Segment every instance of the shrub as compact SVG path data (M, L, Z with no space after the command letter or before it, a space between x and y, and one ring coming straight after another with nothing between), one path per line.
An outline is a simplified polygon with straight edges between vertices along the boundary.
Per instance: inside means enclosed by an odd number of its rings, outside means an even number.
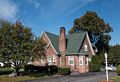
M120 74L120 65L118 65L116 71L119 76Z
M25 66L25 72L34 73L44 73L48 71L47 67L45 66L36 66L32 65L29 65Z
M90 63L89 66L89 71L92 72L99 72L100 70L100 65L96 64L94 64Z
M56 74L58 71L58 67L54 65L51 65L47 67L48 69L48 73L52 74Z
M36 66L32 65L28 65L26 66L25 67L25 72L22 74L26 75L37 76L52 75L53 75L57 73L58 69L58 67L54 65L46 66Z
M59 67L58 70L57 74L64 75L69 75L71 73L70 68L63 68Z
M10 68L0 68L0 75L3 75L12 73L14 70Z

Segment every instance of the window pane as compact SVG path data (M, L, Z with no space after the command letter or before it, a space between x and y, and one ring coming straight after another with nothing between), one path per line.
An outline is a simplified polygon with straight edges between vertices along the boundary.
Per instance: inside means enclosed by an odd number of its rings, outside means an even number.
M84 51L88 51L88 46L86 45L84 45Z
M79 65L83 65L83 56L79 56Z
M73 61L69 61L69 64L73 64Z
M74 57L73 56L69 56L68 59L68 63L69 65L73 65L74 63Z

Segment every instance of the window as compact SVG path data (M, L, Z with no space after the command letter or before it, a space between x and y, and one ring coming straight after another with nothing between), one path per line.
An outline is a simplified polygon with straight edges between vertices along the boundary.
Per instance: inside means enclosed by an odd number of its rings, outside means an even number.
M48 65L52 65L52 58L50 56L48 59Z
M83 65L83 56L79 56L79 65Z
M84 51L88 51L88 47L85 43L84 47Z
M87 66L88 64L88 57L86 57L86 62L85 60Z
M70 56L68 58L68 65L74 65L74 57Z
M41 59L40 62L43 63L44 63L44 59Z
M53 56L53 61L55 64L56 60L56 56Z

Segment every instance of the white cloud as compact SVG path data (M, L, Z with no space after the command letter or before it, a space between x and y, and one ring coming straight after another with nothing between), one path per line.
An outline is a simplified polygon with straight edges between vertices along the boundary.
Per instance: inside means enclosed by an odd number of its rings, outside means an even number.
M35 8L39 8L39 4L40 5L38 2L34 2L34 4Z
M71 9L72 10L68 12L67 15L69 15L75 12L85 5L89 3L89 2L93 2L95 0L80 0L82 1L79 6L78 4L75 8Z
M27 0L28 2L34 6L34 8L37 8L35 9L39 8L40 4L37 0Z
M46 8L44 6L42 7L43 6L40 7L42 12L40 13L42 14L41 17L48 18L50 19L50 17L56 16L60 17L58 16L66 15L67 16L72 14L78 10L82 7L91 2L96 1L94 0L51 0ZM44 8L44 12L43 10Z
M14 3L10 0L0 0L0 17L7 19L15 18L18 11L18 9L17 5L14 4L16 3Z

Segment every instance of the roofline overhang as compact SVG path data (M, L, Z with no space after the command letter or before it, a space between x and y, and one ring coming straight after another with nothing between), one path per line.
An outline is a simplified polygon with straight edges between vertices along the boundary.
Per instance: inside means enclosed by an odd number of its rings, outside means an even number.
M51 41L48 36L45 32L46 31L43 31L40 37L40 39L43 35L44 34L45 34L49 41L54 50L57 55L58 53L52 44Z
M90 39L87 32L86 31L86 36L88 40L89 46L90 44L90 48L91 50L93 55L95 55L94 51L92 47L92 45L90 41Z

